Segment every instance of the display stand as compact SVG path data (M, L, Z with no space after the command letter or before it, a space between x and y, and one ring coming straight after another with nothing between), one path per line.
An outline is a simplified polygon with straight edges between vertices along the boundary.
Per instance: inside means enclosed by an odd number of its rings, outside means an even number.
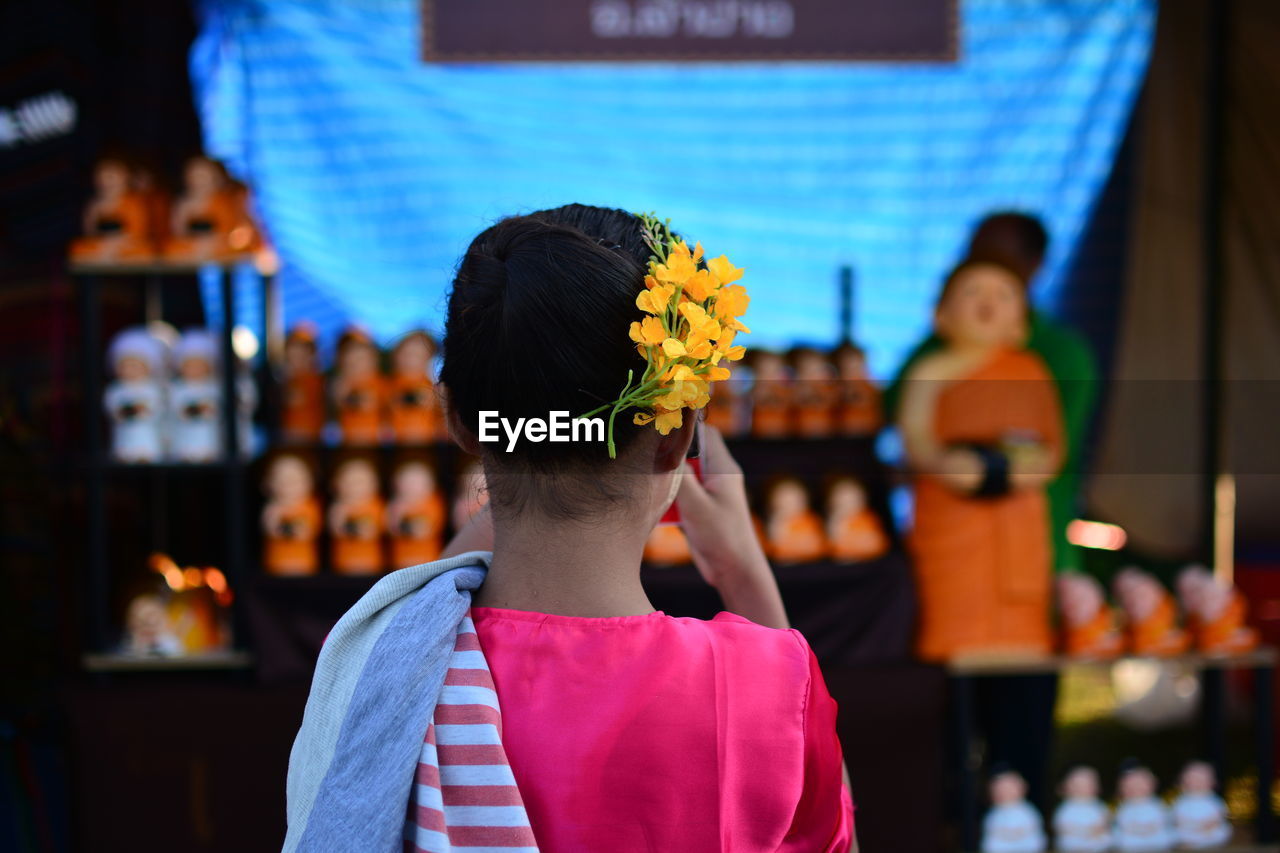
M1186 655L1170 658L1130 658L1118 659L1176 663L1203 673L1202 711L1207 735L1206 752L1220 779L1225 778L1225 670L1252 669L1254 680L1254 759L1258 777L1255 832L1258 845L1270 845L1277 840L1270 799L1274 776L1274 670L1279 656L1276 649L1267 647L1237 656ZM975 679L987 677L1024 676L1059 673L1070 667L1108 667L1119 661L1091 661L1058 656L1031 660L962 659L950 662L946 668L952 686L953 710L961 736L957 742L961 812L961 844L964 851L979 850L979 822L978 769L972 759L975 715L973 692ZM1244 850L1276 850L1272 847L1226 848Z
M127 472L151 478L158 511L162 511L167 478L217 473L223 481L224 537L227 551L224 571L233 592L244 590L247 579L245 469L247 462L240 452L236 418L236 359L233 346L234 310L233 269L252 258L239 256L206 263L159 261L144 263L73 262L69 268L76 284L81 326L86 435L87 525L86 604L90 651L81 663L90 671L205 669L246 669L252 664L248 654L235 652L147 661L106 653L111 641L110 585L112 578L107 549L106 499L108 476ZM160 288L177 276L190 277L211 266L218 269L223 326L220 338L224 454L219 461L209 463L125 464L112 461L106 453L102 427L102 362L100 279L110 277L140 277L144 280L146 321L161 320ZM246 645L246 624L238 593L232 604L233 639L238 646ZM263 276L263 309L268 312L273 301L273 278Z

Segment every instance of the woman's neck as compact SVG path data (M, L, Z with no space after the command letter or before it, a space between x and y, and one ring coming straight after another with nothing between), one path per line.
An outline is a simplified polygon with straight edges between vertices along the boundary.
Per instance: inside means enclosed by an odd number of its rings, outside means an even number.
M648 613L654 610L640 582L640 562L646 535L623 520L587 526L575 523L538 519L495 519L494 556L486 579L475 599L475 605L571 616L592 617L628 616Z

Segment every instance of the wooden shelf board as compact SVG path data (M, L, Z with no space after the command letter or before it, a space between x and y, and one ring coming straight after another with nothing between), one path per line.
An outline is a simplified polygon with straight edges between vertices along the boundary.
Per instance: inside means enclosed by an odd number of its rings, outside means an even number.
M139 657L115 653L99 654L87 654L82 657L82 664L88 672L168 672L202 670L235 670L251 668L254 658L248 653L241 650L175 657Z
M957 676L986 676L1042 674L1061 671L1067 668L1109 666L1122 661L1147 661L1177 663L1197 670L1212 669L1252 668L1275 666L1280 655L1274 647L1260 647L1248 653L1233 655L1208 655L1193 653L1170 657L1127 656L1106 660L1078 658L1059 655L1037 658L964 658L947 662L946 667L949 674Z

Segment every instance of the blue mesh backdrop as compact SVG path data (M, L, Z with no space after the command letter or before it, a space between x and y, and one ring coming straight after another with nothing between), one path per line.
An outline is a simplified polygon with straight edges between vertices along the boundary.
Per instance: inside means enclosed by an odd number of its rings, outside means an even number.
M926 327L941 275L956 258L973 221L989 209L1013 207L1041 212L1055 240L1036 298L1050 312L1058 302L1061 278L1113 161L1147 63L1156 12L1152 0L963 0L960 62L953 64L483 65L435 67L418 61L418 0L210 0L190 64L208 151L255 187L258 206L284 262L281 279L286 322L312 318L330 338L345 322L358 321L384 340L418 323L439 329L450 272L471 237L499 216L575 201L659 212L714 253L724 252L748 271L754 344L833 343L838 334L837 268L851 264L857 271L855 334L870 350L872 370L886 374Z

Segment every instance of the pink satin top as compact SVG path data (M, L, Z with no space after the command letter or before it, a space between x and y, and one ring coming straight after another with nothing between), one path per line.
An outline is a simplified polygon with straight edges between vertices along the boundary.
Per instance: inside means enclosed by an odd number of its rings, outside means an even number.
M471 611L501 704L502 741L542 853L596 853L600 851L682 853L781 851L848 851L853 833L853 806L842 780L842 756L835 729L836 710L811 651L799 632L764 628L726 611L710 621L671 617L659 612L630 617L586 618L477 607Z

